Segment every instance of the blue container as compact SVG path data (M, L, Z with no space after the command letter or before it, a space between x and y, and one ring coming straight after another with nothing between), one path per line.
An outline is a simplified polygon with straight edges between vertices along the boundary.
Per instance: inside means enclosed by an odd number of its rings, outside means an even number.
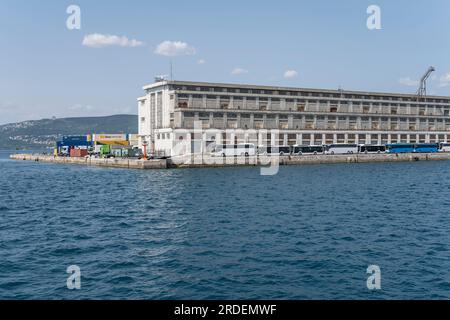
M86 136L64 136L61 141L57 141L57 146L58 148L65 147L78 147L80 146L89 147L93 145L93 142L88 140Z
M63 136L62 138L62 142L68 144L70 144L82 142L86 142L88 141L88 137L86 136Z
M63 136L61 141L59 141L57 146L60 147L67 146L71 147L84 146L92 146L92 141L88 141L88 136Z

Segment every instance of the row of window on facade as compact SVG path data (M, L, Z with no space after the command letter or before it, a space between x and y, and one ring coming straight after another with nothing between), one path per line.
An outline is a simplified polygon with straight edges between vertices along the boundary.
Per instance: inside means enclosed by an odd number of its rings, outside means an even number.
M244 119L239 120L235 119L219 120L201 120L200 118L199 122L203 128L242 128L246 129L250 128L261 129L265 128L270 129L317 129L332 130L336 129L343 130L356 130L360 129L367 130L425 130L438 131L443 130L447 131L450 130L450 121L444 123L441 118L437 122L427 121L423 121L424 119L420 119L420 121L398 122L397 121L385 122L375 121L377 120L356 122L342 119L334 120L312 122L312 121L294 121L290 124L288 120L262 119L256 119L252 122ZM196 122L192 119L185 119L180 127L187 128L194 128Z
M170 140L172 136L171 137L171 133L157 133L156 136L157 139L160 140Z
M237 88L215 87L202 87L182 86L176 85L170 87L170 90L201 92L212 92L241 93L271 95L277 95L292 96L333 98L354 99L365 99L391 101L407 101L405 102L417 101L418 98L413 96L407 97L375 95L350 94L342 92L336 92L332 93L326 92L319 92L297 91L293 90L289 91L285 90L276 90L252 88ZM435 103L450 103L450 99L424 98L420 98L420 101Z
M262 134L239 134L222 132L214 135L209 134L190 135L191 140L205 140L209 142L214 142L223 144L244 143L253 143L257 145L294 145L298 144L309 145L317 145L337 143L381 144L392 143L433 143L450 141L450 135L434 134L361 134L320 134L314 133L292 134L274 134L270 133ZM188 137L184 134L176 136L177 140L182 141Z
M360 113L374 113L397 114L438 115L449 116L449 111L448 106L425 106L413 105L383 104L368 104L363 103L357 104L353 103L350 108L350 104L346 102L342 102L339 104L334 104L311 102L302 102L295 104L295 102L286 100L284 106L277 101L272 100L269 105L268 101L260 100L258 105L254 99L247 99L246 103L239 103L239 100L233 102L233 103L221 101L219 102L215 99L208 99L205 104L203 100L190 102L182 99L178 101L178 108L184 108L225 109L259 109L260 111L277 110L285 109L283 110L302 112L308 111L334 113L342 112L345 113L349 112Z
M388 123L389 121L392 123L402 122L407 123L407 122L432 123L443 123L450 124L450 118L406 118L398 117L375 117L359 117L362 122L383 122ZM335 116L301 115L293 115L290 117L294 120L302 120L307 123L322 122L348 121L356 123L358 121L358 116ZM199 121L224 120L226 115L227 120L233 119L250 120L251 118L251 114L245 113L237 114L239 113L213 113L199 112L197 115ZM285 114L253 114L253 120L282 120L288 121L290 116ZM193 122L196 117L196 112L184 112L183 117Z

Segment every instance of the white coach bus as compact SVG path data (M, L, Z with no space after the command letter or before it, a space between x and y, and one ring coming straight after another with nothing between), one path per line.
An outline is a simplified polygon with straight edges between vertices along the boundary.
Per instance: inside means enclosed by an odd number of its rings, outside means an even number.
M335 154L354 154L358 153L359 149L357 144L332 144L327 146L326 145L326 149L325 153L328 154L334 155Z
M440 146L440 150L438 151L443 152L450 152L450 143L441 143Z
M230 157L233 156L255 156L256 154L256 148L254 144L250 144L246 144L224 145L217 145L211 153L212 156Z

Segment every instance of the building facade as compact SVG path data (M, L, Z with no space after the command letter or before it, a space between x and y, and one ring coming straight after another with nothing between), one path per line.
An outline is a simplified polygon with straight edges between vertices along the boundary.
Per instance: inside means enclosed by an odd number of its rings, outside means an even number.
M229 144L248 142L260 145L317 145L337 143L377 144L396 143L445 142L450 141L450 97L428 96L420 98L416 95L335 90L329 90L230 84L175 81L160 81L144 87L145 96L138 98L139 118L139 144L147 143L152 151L163 152L167 155L174 155L174 145L183 140L189 147L182 152L189 153L199 152L191 142L202 139L208 143ZM199 127L203 132L197 132Z

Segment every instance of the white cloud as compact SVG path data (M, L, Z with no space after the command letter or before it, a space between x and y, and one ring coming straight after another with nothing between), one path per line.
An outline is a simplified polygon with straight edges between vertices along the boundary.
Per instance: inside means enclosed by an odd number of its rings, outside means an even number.
M450 73L446 73L446 74L440 77L439 80L439 87L446 87L450 85Z
M293 78L298 76L298 72L294 70L287 70L286 72L285 70L284 77L285 78Z
M414 80L409 77L404 77L406 78L401 78L397 81L401 84L405 86L416 87L418 87L420 82L418 80Z
M137 47L144 46L143 42L131 38L131 40L124 36L106 35L96 33L94 34L90 34L85 36L82 43L85 46L95 48L100 48L108 46L133 47Z
M154 53L160 55L174 57L172 56L189 55L193 55L196 53L196 49L188 44L184 42L178 41L164 41L158 45Z
M206 62L206 60L202 59L200 59L200 61L199 59L197 63L200 64L205 64Z
M248 70L240 68L236 68L232 70L231 73L233 75L239 75L248 73Z

